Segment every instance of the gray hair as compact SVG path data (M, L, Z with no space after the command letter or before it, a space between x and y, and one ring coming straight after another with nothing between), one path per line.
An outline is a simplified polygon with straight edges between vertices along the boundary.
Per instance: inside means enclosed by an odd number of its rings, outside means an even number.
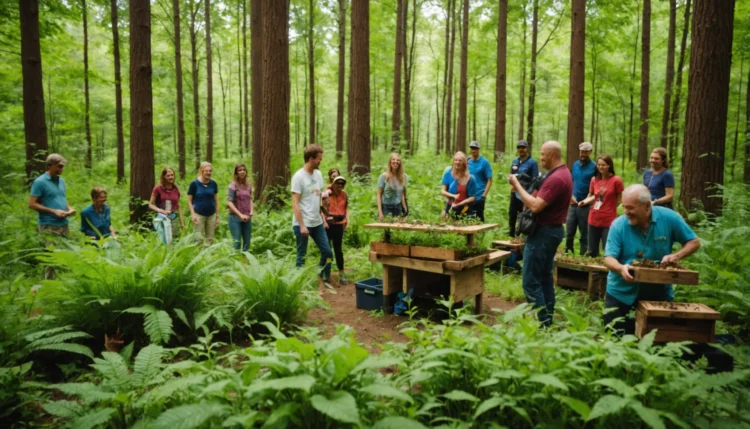
M624 199L632 195L637 197L639 203L644 204L649 204L651 200L651 194L648 188L641 184L633 184L625 188L623 192L623 199Z
M63 166L67 164L67 160L61 155L56 153L53 153L48 155L46 159L46 164L47 168L57 165L63 165Z

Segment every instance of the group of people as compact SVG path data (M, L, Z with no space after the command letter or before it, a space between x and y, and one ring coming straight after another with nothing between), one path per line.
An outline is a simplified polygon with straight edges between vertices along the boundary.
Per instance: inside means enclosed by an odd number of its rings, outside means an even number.
M537 167L529 155L527 142L521 140L518 145L519 157L513 161L508 181L513 189L510 206L511 221L524 206L535 215L536 228L527 237L523 257L523 289L528 301L538 310L538 318L546 326L551 325L555 304L553 272L554 257L565 235L567 252L573 252L576 229L581 231L580 250L581 255L599 256L600 247L604 249L604 263L608 270L604 321L608 324L627 315L642 299L668 301L673 299L672 285L647 285L643 287L634 281L631 265L633 261L646 259L662 263L676 263L697 251L700 246L700 241L681 216L671 209L674 192L674 177L668 167L667 152L662 148L655 148L650 159L652 168L644 172L644 184L636 184L625 187L621 178L616 176L612 158L604 154L597 157L595 162L591 160L592 144L585 142L579 145L580 160L574 163L571 172L562 159L562 147L557 141L546 142L541 149L541 165L548 172L536 181ZM624 215L617 217L617 207L622 204ZM623 329L623 322L619 320L614 326L619 331ZM673 252L673 243L680 243L683 247ZM515 235L515 225L511 224L510 235ZM536 185L529 187L532 180Z

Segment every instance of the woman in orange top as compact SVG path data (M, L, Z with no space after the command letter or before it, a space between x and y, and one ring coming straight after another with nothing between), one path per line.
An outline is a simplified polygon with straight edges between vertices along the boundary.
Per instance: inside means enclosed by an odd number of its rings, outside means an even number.
M329 172L329 179L331 183L326 192L324 192L321 209L328 238L332 245L337 267L339 271L339 284L344 285L349 284L344 274L343 239L343 235L349 223L348 195L343 190L346 184L346 179L340 175L338 169L332 168Z

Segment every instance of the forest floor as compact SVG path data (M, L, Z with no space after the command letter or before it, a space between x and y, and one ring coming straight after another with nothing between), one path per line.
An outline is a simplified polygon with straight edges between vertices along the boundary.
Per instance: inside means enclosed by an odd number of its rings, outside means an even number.
M329 308L314 308L309 313L306 325L317 327L326 339L336 333L337 325L348 325L354 329L356 340L373 352L377 353L380 349L379 345L390 341L404 343L409 339L401 332L402 324L408 321L408 316L400 316L393 314L386 314L377 310L373 311L356 308L356 288L353 281L346 285L340 285L333 275L332 279L333 291L320 287L320 294L327 304ZM521 303L504 300L486 291L483 296L482 315L485 323L491 325L495 323L497 311L508 311Z

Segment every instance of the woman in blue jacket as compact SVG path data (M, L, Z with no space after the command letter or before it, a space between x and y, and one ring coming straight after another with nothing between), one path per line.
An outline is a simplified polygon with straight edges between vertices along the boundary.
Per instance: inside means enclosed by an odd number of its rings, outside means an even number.
M452 180L447 190L442 190L441 194L450 200L450 209L447 214L455 218L475 215L475 211L473 205L477 198L481 196L482 189L478 185L476 179L469 173L467 156L462 152L459 151L454 155L451 176Z

